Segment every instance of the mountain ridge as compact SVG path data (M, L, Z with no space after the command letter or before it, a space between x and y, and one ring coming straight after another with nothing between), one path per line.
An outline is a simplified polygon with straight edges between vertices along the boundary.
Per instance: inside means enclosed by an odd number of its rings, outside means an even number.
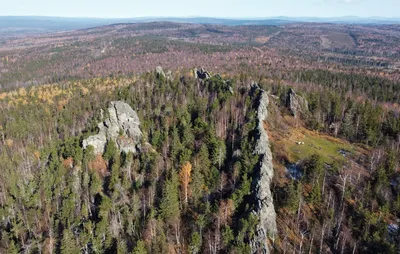
M15 31L28 30L28 32L34 32L39 29L42 32L50 32L66 30L74 30L120 23L133 23L156 22L161 21L183 23L208 24L214 24L234 26L243 25L283 25L293 23L323 23L346 24L400 24L400 18L372 17L289 17L283 16L259 18L231 18L209 17L145 17L123 18L100 18L78 17L62 17L40 16L0 16L0 32L5 30L10 31Z

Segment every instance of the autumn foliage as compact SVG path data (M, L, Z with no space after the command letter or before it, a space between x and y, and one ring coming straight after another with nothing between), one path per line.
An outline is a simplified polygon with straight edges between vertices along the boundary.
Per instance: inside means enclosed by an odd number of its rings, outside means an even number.
M184 202L186 205L188 201L189 191L189 185L192 180L191 177L192 166L190 162L185 162L181 168L179 175L180 183L181 183L181 187L184 198Z
M93 161L89 162L89 168L92 170L96 171L100 176L104 177L108 175L107 165L107 161L103 159L103 157L99 154L98 154Z

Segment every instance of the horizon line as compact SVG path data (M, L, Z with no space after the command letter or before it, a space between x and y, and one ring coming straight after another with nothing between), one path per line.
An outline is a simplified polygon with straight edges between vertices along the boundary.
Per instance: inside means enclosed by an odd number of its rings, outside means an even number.
M381 16L353 16L349 15L341 16L288 16L282 15L278 16L256 17L227 17L205 16L154 16L120 17L106 17L92 16L94 17L88 16L64 16L30 15L0 15L0 17L15 17L50 18L59 18L82 19L157 19L171 19L175 18L180 19L187 19L204 18L215 19L238 20L258 20L281 19L285 18L294 19L343 19L350 18L355 19L353 18L360 19L400 19L400 16L396 17L390 16L391 17Z

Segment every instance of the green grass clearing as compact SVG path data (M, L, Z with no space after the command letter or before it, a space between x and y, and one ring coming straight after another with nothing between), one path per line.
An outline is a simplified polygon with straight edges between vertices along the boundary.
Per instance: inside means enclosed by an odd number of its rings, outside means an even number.
M314 154L319 154L323 159L325 163L331 164L335 161L340 162L346 162L346 157L339 151L345 151L347 157L348 156L354 153L354 147L351 145L340 140L341 139L336 139L326 135L322 135L318 134L305 130L305 132L301 133L303 135L292 135L288 141L289 142L286 147L289 154L289 158L294 161L303 160L308 158ZM304 144L299 145L295 142L304 142Z

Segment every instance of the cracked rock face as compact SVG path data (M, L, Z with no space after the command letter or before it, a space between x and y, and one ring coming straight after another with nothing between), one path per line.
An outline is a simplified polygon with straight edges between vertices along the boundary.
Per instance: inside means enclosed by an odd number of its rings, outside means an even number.
M126 103L119 101L115 101L110 103L108 110L109 116L105 121L98 124L99 133L89 137L83 141L83 148L86 149L89 145L93 145L95 154L103 153L108 140L114 140L120 150L126 153L133 152L131 153L136 153L142 137L142 133L139 127L140 125L140 121L135 111Z
M254 184L255 204L255 208L253 212L259 219L259 224L257 225L255 237L251 242L252 253L270 253L268 241L274 241L276 234L277 236L276 215L273 203L273 197L271 191L271 183L274 172L272 161L272 153L270 147L269 138L263 124L268 115L268 105L269 101L267 92L261 90L261 94L259 98L259 106L257 112L257 127L259 134L259 138L256 145L254 153L260 155L260 168Z

